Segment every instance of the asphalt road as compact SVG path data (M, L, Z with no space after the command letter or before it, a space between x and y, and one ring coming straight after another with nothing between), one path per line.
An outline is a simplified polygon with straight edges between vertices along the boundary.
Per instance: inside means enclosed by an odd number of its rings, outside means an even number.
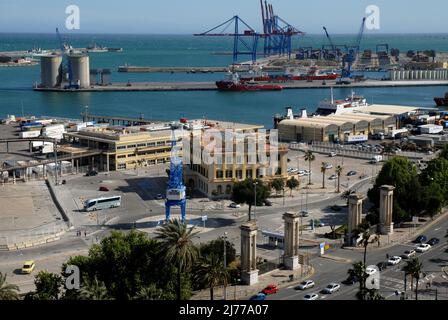
M306 290L306 292L296 290L292 287L287 288L274 295L268 297L268 300L301 300L308 293L318 293L319 299L334 300L354 300L359 287L359 283L349 287L341 282L347 278L347 272L354 262L362 261L363 257L363 251L357 250L338 249L328 253L332 255L348 260L345 262L339 262L320 257L315 258L310 261L315 268L315 275L310 278L316 282L316 287L311 289ZM435 237L441 239L440 243L424 253L417 253L417 257L421 260L426 277L420 280L419 288L425 289L427 283L433 281L432 290L438 282L438 298L448 300L448 286L447 279L443 277L442 267L448 266L447 242L445 236L448 229L448 217L444 216L443 220L422 233L429 239ZM395 294L395 290L404 291L404 272L400 270L406 264L404 259L398 266L390 266L385 270L380 273L380 292L385 298L393 300L400 299ZM405 251L416 246L411 240L404 243L387 248L369 251L367 255L367 265L375 265L386 260L386 255L392 256L396 255L400 256ZM341 284L341 290L330 295L321 294L320 291L333 282ZM436 299L434 290L430 295L422 295L421 298L429 298ZM407 293L411 295L410 288L410 284L408 279L408 284Z

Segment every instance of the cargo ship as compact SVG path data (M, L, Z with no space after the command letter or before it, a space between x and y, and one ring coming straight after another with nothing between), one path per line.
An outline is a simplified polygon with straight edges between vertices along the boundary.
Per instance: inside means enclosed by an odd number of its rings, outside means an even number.
M246 92L244 91L278 91L283 90L282 86L275 84L261 84L254 81L241 81L237 73L231 73L226 76L224 80L215 82L218 90L223 91Z
M444 97L435 97L434 100L437 106L440 107L448 107L448 92L446 92Z
M305 72L297 72L293 69L286 73L286 77L287 75L291 80L296 81L312 81L316 80L318 81L331 80L335 80L337 79L339 75L337 73L333 72L324 72L320 71L317 67L314 66L310 68L308 72L304 73Z

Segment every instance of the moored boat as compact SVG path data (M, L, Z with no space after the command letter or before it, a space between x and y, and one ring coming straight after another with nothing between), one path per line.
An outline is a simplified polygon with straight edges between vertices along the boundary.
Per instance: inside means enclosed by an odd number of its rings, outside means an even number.
M437 106L440 107L447 107L448 105L448 92L446 92L444 97L435 97L434 100Z
M261 84L254 81L241 81L237 73L229 73L224 80L215 82L217 87L219 91L233 91L237 92L252 91L279 91L283 89L283 87L279 85L275 84Z

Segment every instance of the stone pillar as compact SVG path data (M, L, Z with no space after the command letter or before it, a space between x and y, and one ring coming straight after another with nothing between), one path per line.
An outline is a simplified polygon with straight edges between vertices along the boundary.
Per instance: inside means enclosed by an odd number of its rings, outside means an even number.
M250 286L258 283L258 272L256 264L256 245L257 227L254 222L247 222L240 227L241 231L241 268L242 272L241 277L241 281L245 284Z
M299 248L300 218L298 213L293 213L287 212L283 215L284 225L284 263L287 269L291 270L295 270L299 268L299 264L298 255Z
M348 234L350 238L353 231L354 230L360 225L362 221L362 217L363 203L364 198L362 195L358 194L354 194L349 197L348 218Z
M396 187L386 185L382 185L380 189L380 233L383 235L393 234L393 223L392 219L393 211L393 192Z

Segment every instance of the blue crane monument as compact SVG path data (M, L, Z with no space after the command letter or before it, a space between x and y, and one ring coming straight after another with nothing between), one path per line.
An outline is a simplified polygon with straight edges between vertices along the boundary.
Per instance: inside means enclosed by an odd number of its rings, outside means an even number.
M170 171L168 185L166 193L165 211L166 215L166 219L167 223L170 219L171 213L171 207L176 206L181 207L181 219L183 224L185 222L186 206L186 188L183 182L183 162L179 155L180 148L177 141L175 132L176 126L171 126L172 133L170 167Z

